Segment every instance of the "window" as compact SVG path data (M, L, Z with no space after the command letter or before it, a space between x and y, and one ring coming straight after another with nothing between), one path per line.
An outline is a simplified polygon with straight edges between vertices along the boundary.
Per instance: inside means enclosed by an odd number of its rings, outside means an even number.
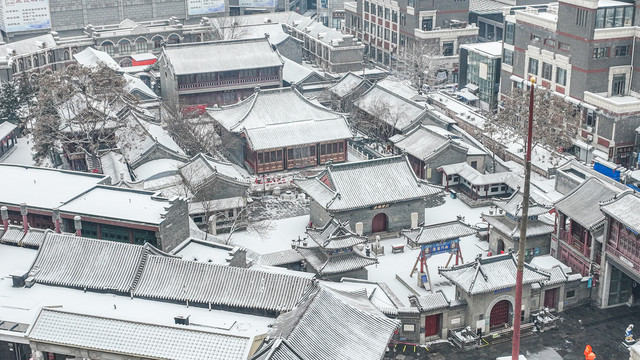
M566 294L566 298L571 298L575 297L575 290L568 290Z
M597 10L596 15L595 28L607 28L616 27L631 26L633 17L633 6L623 6L621 7L611 7L601 8Z
M406 42L406 36L402 34L400 34L399 44L402 46L404 46Z
M388 41L389 39L390 41L390 29L385 28L384 31L384 39Z
M370 8L370 6L368 5L370 5L368 1L365 1L364 4L364 12L367 13L369 12Z
M558 44L558 48L561 50L566 51L570 51L570 45L566 43L562 42L559 42Z
M625 56L629 55L629 51L630 47L629 45L625 45L623 46L616 46L615 51L615 56Z
M516 24L507 22L506 24L505 33L505 42L508 44L512 45L514 44L515 32L515 25Z
M369 23L368 21L364 21L364 31L365 33L369 32Z
M386 8L384 10L384 19L386 20L390 20L390 9Z
M543 62L542 67L542 78L548 80L552 80L553 66L550 64Z
M613 76L612 91L612 96L617 96L615 95L623 96L625 95L626 75L627 74L618 74Z
M585 9L580 8L577 10L576 25L583 26L583 27L587 26L588 15L588 11Z
M535 34L531 33L530 36L530 40L536 42L540 42L541 40L540 36L539 36Z
M400 25L402 26L406 26L406 14L402 13L400 15Z
M118 44L119 46L119 54L123 55L127 55L131 53L131 45L129 41L127 40L123 40Z
M548 46L553 46L554 48L556 44L556 40L549 38L547 38L544 40L544 44Z
M163 41L164 41L162 37L158 36L157 36L152 39L153 45L153 49L154 51L158 51L162 46Z
M396 44L398 39L397 38L397 32L392 32L392 36L391 40L392 38L391 42L395 44Z
M147 40L144 38L140 38L135 41L136 52L141 53L148 51L147 50Z
M371 23L371 33L374 37L376 34L376 25L373 23Z
M397 11L393 10L392 13L392 21L393 23L397 23L398 21L398 15Z
M114 48L113 43L109 41L106 41L101 44L101 46L102 50L112 56L114 55Z
M454 43L452 42L444 42L443 45L443 56L452 56L454 53Z
M592 110L588 110L587 113L585 125L589 127L595 128L597 120L597 116L596 112Z
M371 13L372 15L376 15L376 8L375 4L372 4L371 7Z
M433 28L433 18L431 17L426 17L422 19L422 30L425 31L431 31Z
M556 82L557 84L562 86L566 86L566 80L567 72L565 69L561 68L557 68L556 73Z
M379 17L383 17L384 15L384 11L382 6L380 5L378 5L378 15Z
M380 38L383 36L383 27L381 26L377 26L377 37L381 37Z
M504 49L503 60L504 63L508 65L513 65L513 51L508 49Z
M408 0L408 6L414 8L415 6L415 0Z
M530 58L529 61L529 73L537 76L538 74L538 60L536 59Z
M593 53L593 58L603 58L608 56L608 48L602 47L604 48L594 48Z

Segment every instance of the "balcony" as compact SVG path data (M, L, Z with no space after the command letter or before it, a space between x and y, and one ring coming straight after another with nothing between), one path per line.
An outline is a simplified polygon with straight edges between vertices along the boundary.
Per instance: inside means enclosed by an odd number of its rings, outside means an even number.
M439 39L442 41L455 40L459 37L464 36L477 36L478 32L478 27L472 24L467 24L464 28L460 27L456 28L437 28L430 30L425 31L418 28L414 29L414 34L417 39Z
M569 232L564 230L560 230L560 236L559 240L561 240L572 247L579 253L584 256L589 257L590 255L590 250L587 246L585 250L585 246L584 241L577 236Z
M233 79L215 80L206 82L190 83L179 84L178 89L181 94L197 93L211 91L232 89L245 88L255 85L264 85L268 83L274 83L279 84L280 80L279 75L274 75L270 76L254 77Z
M613 113L618 114L640 112L640 99L636 97L628 95L624 96L607 96L607 93L593 93L585 90L584 95L584 102L588 103L602 110L606 110Z

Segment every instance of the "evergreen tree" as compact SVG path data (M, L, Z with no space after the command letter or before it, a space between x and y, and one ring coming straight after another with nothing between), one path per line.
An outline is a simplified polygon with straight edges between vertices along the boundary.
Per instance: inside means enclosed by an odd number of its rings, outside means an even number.
M20 119L18 114L18 110L20 106L18 95L15 87L13 82L6 82L1 86L0 99L0 122L4 121L8 121L14 124L20 124Z

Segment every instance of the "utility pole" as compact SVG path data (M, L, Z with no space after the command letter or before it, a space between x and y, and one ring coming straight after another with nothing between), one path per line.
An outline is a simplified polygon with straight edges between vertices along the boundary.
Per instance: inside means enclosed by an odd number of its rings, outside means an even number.
M519 360L520 344L521 321L524 260L526 247L526 231L528 220L528 216L530 192L531 162L532 135L533 127L534 93L536 80L534 76L530 78L531 85L530 90L528 128L526 151L525 174L520 230L520 235L518 252L515 303L513 325L512 354L512 360Z

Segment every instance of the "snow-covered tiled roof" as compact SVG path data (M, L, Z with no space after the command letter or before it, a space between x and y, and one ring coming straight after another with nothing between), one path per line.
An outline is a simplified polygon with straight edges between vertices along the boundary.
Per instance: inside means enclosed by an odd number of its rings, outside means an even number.
M482 218L491 226L496 228L499 231L514 238L520 238L520 223L515 221L504 215L496 215L482 214ZM529 220L527 223L527 236L530 237L553 233L554 225L546 223L540 220Z
M278 67L283 65L282 59L272 48L268 40L264 37L260 39L250 39L195 43L168 45L163 49L163 56L168 60L176 75L182 75L215 72L273 67Z
M315 71L302 65L295 62L283 56L284 65L283 70L283 80L291 84L295 83L297 84L301 83L313 74L317 74Z
M629 191L620 195L613 199L602 204L600 208L606 214L621 222L623 224L638 233L640 233L640 197L636 194Z
M116 142L121 152L131 166L135 167L139 161L157 145L164 147L169 152L173 153L178 157L186 159L183 150L179 147L166 130L159 125L140 119L135 116L130 116L127 126L120 128L116 131Z
M88 190L97 184L103 183L108 179L104 175L47 168L7 164L0 164L0 174L2 174L2 186L0 186L0 203L4 205L11 205L16 206L24 202L30 208L52 209L61 205L78 194Z
M59 207L60 212L77 215L86 215L99 218L103 218L155 225L159 225L165 221L164 215L167 213L167 208L171 206L170 201L166 198L154 196L153 192L99 185L90 190L75 197Z
M347 95L351 92L365 80L362 77L352 72L348 72L334 85L327 89L331 93L341 98Z
M18 56L36 52L44 50L48 48L55 47L57 44L52 34L47 34L39 36L31 37L27 39L8 43L0 46L0 57L13 56L13 54L9 51L15 51L15 55Z
M601 211L599 203L611 199L617 194L623 192L608 185L596 178L589 178L566 195L555 204L556 209L589 230L590 229L599 225L604 221L605 217Z
M445 308L449 307L449 302L441 290L431 294L419 296L411 295L409 300L413 300L412 303L416 302L415 303L420 311L423 312Z
M157 99L158 97L140 78L127 74L123 74L123 75L127 82L125 89L131 94L137 96L142 100L148 100Z
M450 140L446 137L440 135L421 125L404 136L398 136L393 140L394 146L410 154L418 159L422 160L428 157L445 145L449 144Z
M287 274L232 267L215 264L195 262L172 258L156 256L149 256L133 294L135 296L194 303L271 311L284 311L292 309L305 293L314 286L313 281L306 277L288 273Z
M243 38L264 38L267 33L269 36L269 42L272 44L277 45L281 43L291 36L285 32L282 24L276 23L267 23L265 24L260 24L244 26L241 29L239 36ZM212 21L216 21L213 17Z
M196 360L221 360L246 359L250 350L251 338L192 329L187 327L167 326L136 322L43 308L36 319L28 335L29 340L39 343L53 344L94 351L125 355L137 358Z
M497 198L493 200L493 203L499 208L505 211L506 213L519 218L522 212L522 206L523 194L518 191L513 194L507 198ZM528 211L528 216L533 216L542 215L547 213L551 210L552 206L551 205L541 204L537 203L534 199L530 199Z
M224 178L238 182L247 183L243 176L233 164L215 159L205 154L198 154L192 158L189 162L182 166L179 170L182 177L188 182L196 187L210 180L212 176L222 175Z
M185 164L182 160L170 159L165 158L163 159L159 159L153 160L146 162L141 165L136 167L135 170L136 179L141 180L153 180L164 176L173 175L178 172L178 168Z
M9 224L7 231L4 232L0 238L0 242L4 243L15 244L19 244L23 237L25 236L23 227L21 226Z
M3 139L8 136L15 130L17 129L17 125L14 124L8 121L5 121L0 123L0 139Z
M442 171L448 175L458 175L468 181L475 186L479 186L497 184L505 184L514 190L523 184L523 180L517 175L511 172L491 173L481 173L465 162L441 166L438 170Z
M285 264L298 263L305 259L297 250L293 249L289 249L287 250L280 251L264 254L262 254L257 261L259 265L276 266Z
M144 258L150 253L162 254L158 250L149 245L142 246L81 237L65 234L59 234L52 232L47 232L33 265L29 273L39 283L68 287L121 292L128 292L133 286Z
M336 141L339 140L350 139L353 135L346 122L343 118L334 118L336 119L299 121L294 123L279 124L258 128L246 129L247 140L249 141L253 150L262 150L285 147Z
M100 156L100 162L103 174L109 176L111 180L110 184L114 185L122 181L132 181L125 159L123 155L115 151L110 150Z
M107 53L103 51L98 50L92 47L88 47L83 50L73 55L74 58L80 65L93 68L103 64L104 65L116 71L120 71L121 69L118 63Z
M239 103L218 108L209 108L208 113L214 120L230 131L237 133L244 132L254 150L265 149L347 139L353 136L343 115L313 103L300 94L297 90L290 88L277 88L279 89L261 90Z
M382 313L369 301L365 295L335 290L323 286L319 288L293 310L278 317L269 336L273 341L258 352L254 359L284 360L297 359L317 360L334 359L338 360L357 359L377 360L383 358L386 352L387 344L400 324L398 320L390 319ZM287 343L284 348L281 343Z
M355 249L351 252L332 255L327 255L324 251L317 247L309 248L298 247L297 249L304 258L308 266L311 266L315 272L321 275L332 275L365 268L367 266L378 263L376 258L366 256L359 251Z
M472 235L478 233L477 229L459 220L452 221L443 223L426 225L417 229L403 230L402 235L407 238L407 240L419 245L436 243Z
M342 223L333 217L323 228L308 228L307 233L312 240L322 248L330 250L350 248L358 244L366 243L368 241L366 237L358 235L350 230L348 223Z
M358 162L332 165L317 176L301 179L294 179L294 183L304 191L324 208L328 210L346 210L363 208L375 205L414 200L431 196L441 192L442 188L417 178L410 165L407 158L403 156L396 156Z
M438 269L438 273L455 284L468 294L479 294L516 286L516 260L514 254L504 254L483 258L478 258L474 261L463 265L454 266L449 268L441 267ZM527 284L549 280L550 274L525 264L523 275L523 284Z
M376 83L359 98L354 103L359 109L373 116L381 116L383 121L392 126L399 131L403 131L409 127L419 122L427 109L425 105L414 102L386 89ZM389 115L384 116L388 109Z

